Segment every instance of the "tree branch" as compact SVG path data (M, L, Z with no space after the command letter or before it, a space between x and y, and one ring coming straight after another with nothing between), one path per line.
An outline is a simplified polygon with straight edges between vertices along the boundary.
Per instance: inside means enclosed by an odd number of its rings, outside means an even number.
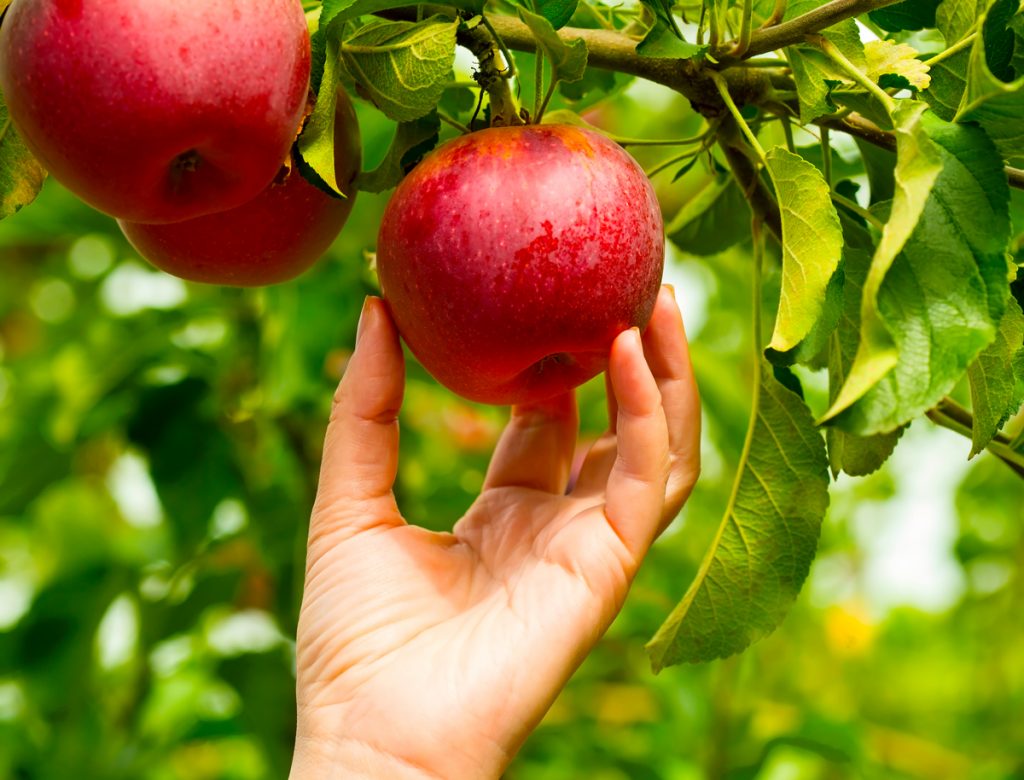
M777 25L761 29L753 34L744 57L747 58L773 51L794 44L803 42L807 34L820 31L841 21L884 7L895 4L901 0L832 0L832 1L790 20Z
M957 433L968 439L972 439L973 415L950 398L946 397L942 399L936 407L926 412L926 416L935 424ZM1002 461L1018 475L1024 478L1024 455L1015 452L1007 446L1005 436L997 434L985 449Z
M840 119L824 117L814 121L817 125L849 134L862 139L876 146L892 151L896 151L896 140L893 134L882 129L866 118L856 113L852 113ZM1020 189L1024 189L1024 170L1006 166L1004 169L1010 186Z
M588 49L588 63L595 67L637 76L673 89L688 99L697 111L709 117L721 116L727 112L714 84L702 65L689 60L639 56L635 50L639 39L617 31L566 27L557 32L563 40L583 39ZM752 35L747 57L803 41L806 34L859 14L890 5L900 0L833 0L819 8L779 25L762 29ZM738 105L770 103L781 70L774 68L730 68L727 60L718 68L728 83L729 91ZM894 151L896 147L895 137L859 114L852 113L840 119L826 117L816 120L816 124L853 135L882 148ZM531 52L536 51L536 40L525 24L510 16L498 15L489 18L493 30L510 49ZM415 20L417 12L412 8L400 8L379 13L385 18ZM1024 170L1007 167L1006 172L1010 186L1024 190ZM454 8L441 5L422 6L427 14L454 14Z

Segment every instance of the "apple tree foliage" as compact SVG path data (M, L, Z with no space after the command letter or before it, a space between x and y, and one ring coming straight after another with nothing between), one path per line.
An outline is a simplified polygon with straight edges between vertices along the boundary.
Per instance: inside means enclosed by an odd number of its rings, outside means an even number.
M1024 478L1024 437L1007 426L1024 402L1024 211L1018 191L1024 187L1024 21L1019 0L720 0L676 3L660 0L621 5L585 0L464 0L431 6L404 0L325 0L305 3L313 32L315 108L296 144L308 178L327 190L338 187L333 178L333 97L339 84L378 110L391 129L390 147L359 180L364 192L385 193L449 133L535 121L601 125L601 107L642 79L670 88L688 100L694 112L679 120L668 113L659 118L659 138L613 137L633 152L660 152L648 168L651 175L694 183L667 216L667 236L681 252L709 258L739 245L752 245L750 322L754 348L743 371L753 379L749 421L726 509L688 589L647 646L653 667L712 660L738 653L779 626L808 575L829 501L830 478L873 474L892 455L908 425L923 416L970 439L972 457L985 451ZM46 175L28 153L0 102L0 219L31 204ZM828 398L805 398L805 379L826 372ZM474 58L473 80L455 78L453 69L460 47ZM951 397L966 382L971 407ZM176 480L172 463L154 469ZM151 436L175 436L156 425Z
M976 452L986 448L1024 472L1024 447L999 432L1024 399L1024 316L1010 286L1016 276L1009 184L1024 185L1024 174L1008 166L1024 158L1024 20L1016 0L977 5L945 0L932 10L927 2L742 3L702 7L697 21L691 9L653 1L628 12L562 2L486 7L477 0L429 8L392 0L325 0L316 15L314 84L321 98L297 145L320 185L333 188L333 96L339 83L348 85L396 123L395 139L381 166L364 174L362 186L374 192L390 188L439 140L440 121L465 127L541 120L557 88L568 107L548 114L548 121L584 122L577 111L598 102L614 82L607 70L667 83L692 101L705 119L699 135L673 143L688 150L673 161L680 175L695 164L708 167L708 186L674 218L668 233L684 250L703 253L743 239L744 198L781 250L781 282L771 338L757 374L751 422L730 506L695 581L649 647L654 665L729 656L776 627L806 577L827 503L828 469L860 475L871 472L891 454L901 429L920 414L963 427L944 399L966 373L975 407L967 425ZM0 107L0 216L29 204L44 178ZM537 51L533 117L526 106L513 114L509 85L513 64L501 58L509 47ZM858 203L859 177L835 176L829 139L834 132L877 147L860 158L869 183ZM828 364L832 403L817 419L799 398L800 386L790 366ZM452 84L452 64L460 42L480 57L475 86ZM794 136L810 132L821 140L816 162L799 155ZM772 124L783 127L783 139L759 140ZM860 29L869 29L877 39L864 44Z

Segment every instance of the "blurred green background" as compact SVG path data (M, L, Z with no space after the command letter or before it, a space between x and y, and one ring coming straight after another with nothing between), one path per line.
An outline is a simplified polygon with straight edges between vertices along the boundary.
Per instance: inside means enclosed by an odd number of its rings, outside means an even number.
M112 221L88 209L50 180L38 202L0 227L0 778L254 779L286 776L294 731L293 635L301 590L305 534L332 391L348 357L363 296L375 290L371 261L384 196L360 195L349 224L325 260L297 282L255 292L188 285L150 269L132 253ZM651 675L642 646L686 589L725 505L747 420L750 382L750 256L745 245L702 259L670 247L666 280L674 282L683 304L705 406L704 475L690 503L649 557L621 615L506 774L515 780L600 779L1024 778L1024 483L986 453L968 464L969 442L922 422L912 426L887 468L868 479L837 481L813 573L783 628L737 659ZM449 529L477 492L506 412L461 402L411 363L397 492L409 519L432 528ZM619 79L614 96L587 115L609 130L633 137L684 136L699 125L682 99L663 89ZM655 177L668 219L711 175L699 165L675 182L671 166ZM359 105L368 168L383 157L393 128L378 112ZM601 384L581 389L584 435L595 436L605 425ZM824 401L824 377L803 373L812 406ZM641 148L637 155L649 169L673 154L671 149Z

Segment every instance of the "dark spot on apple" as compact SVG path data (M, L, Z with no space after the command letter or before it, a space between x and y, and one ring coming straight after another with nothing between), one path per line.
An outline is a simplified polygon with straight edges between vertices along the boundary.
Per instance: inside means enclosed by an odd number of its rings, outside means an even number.
M576 365L576 361L570 353L562 352L547 355L535 364L535 369L537 373L542 373L553 368L563 366L572 366Z

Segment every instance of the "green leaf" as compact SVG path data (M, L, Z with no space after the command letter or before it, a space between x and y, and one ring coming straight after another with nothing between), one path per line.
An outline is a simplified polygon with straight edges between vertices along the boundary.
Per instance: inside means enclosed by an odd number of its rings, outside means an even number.
M302 160L318 179L314 184L340 197L344 197L336 180L334 143L337 102L340 75L338 65L338 41L326 40L327 56L322 77L319 95L313 112L308 119L297 144L298 150Z
M934 406L961 379L971 362L994 340L1009 297L1007 246L1010 234L1009 189L998 152L979 127L945 123L929 114L923 117L927 132L941 155L942 168L916 227L890 269L878 293L875 314L894 341L897 359L892 369L836 421L843 429L863 435L894 430ZM874 260L867 281L875 271Z
M982 451L1011 416L1017 412L1024 400L1024 313L1016 300L1011 297L995 339L968 368L968 373L974 418L970 458Z
M840 261L843 241L839 220L831 201L829 188L819 170L812 164L782 147L775 147L767 153L768 170L774 184L781 212L783 259L782 284L778 314L770 347L780 352L791 350L807 335L821 314L826 288Z
M449 79L454 59L458 22L435 16L421 22L374 21L360 28L340 46L341 55L347 68L361 89L386 116L397 121L411 121L426 115L436 106Z
M829 353L829 379L830 401L834 401L844 383L857 350L860 330L860 309L864 283L867 277L874 248L870 234L862 226L850 219L841 218L844 238L843 263L844 284L842 298L842 313L832 337ZM894 450L904 430L864 437L849 433L834 426L828 428L826 435L830 465L834 474L844 472L852 476L866 476L881 467Z
M834 113L837 107L831 98L831 91L843 82L846 76L838 72L833 64L824 53L815 48L807 46L794 46L786 49L797 91L801 124L808 124L820 117Z
M926 108L923 104L902 101L894 113L895 131L897 140L896 191L889 217L873 257L865 283L861 309L861 337L855 358L843 386L823 419L828 420L846 409L875 385L896 365L898 353L891 334L886 327L878 310L878 293L890 267L917 224L933 185L943 167L943 157L937 145L927 136L924 119Z
M2 95L0 95L0 220L10 216L32 202L38 194L46 177L46 171L25 146L23 141L13 124L7 107Z
M1007 161L1015 165L1024 163L1024 74L1014 80L1014 70L1010 63L1014 49L1015 36L1019 46L1024 46L1024 38L1016 37L1008 25L1019 7L1019 0L996 0L980 21L982 32L975 40L970 52L963 93L953 121L976 121L984 127Z
M683 662L703 662L734 655L773 631L781 622L804 582L816 549L821 524L828 505L828 474L824 443L804 402L775 379L770 364L762 360L753 401L755 411L729 505L716 535L688 592L647 646L654 671Z
M894 5L872 11L868 15L871 21L888 32L913 31L936 27L936 12L941 0L905 0Z
M396 186L406 174L410 170L430 151L435 147L439 139L440 129L440 118L435 110L425 116L413 121L398 124L395 135L384 159L378 167L372 171L361 174L358 180L358 188L364 191L376 193L382 192Z
M576 10L579 0L539 0L537 6L540 14L550 22L553 28L557 30L564 26L569 22Z
M581 39L563 40L558 34L546 18L520 8L518 12L521 20L525 23L535 37L538 46L552 63L553 71L553 78L559 81L571 82L581 80L586 69L588 53L585 42Z
M320 28L325 29L342 22L366 15L374 14L381 11L418 5L417 0L324 0L320 18ZM478 14L483 12L484 0L454 0L444 5Z
M710 47L706 45L699 45L687 42L679 37L673 29L660 20L656 20L654 24L636 47L637 53L641 56L680 59L702 59Z
M750 234L750 212L748 203L735 179L730 176L723 177L709 176L691 200L684 205L666 228L666 236L682 251L701 256L716 254L746 240Z

